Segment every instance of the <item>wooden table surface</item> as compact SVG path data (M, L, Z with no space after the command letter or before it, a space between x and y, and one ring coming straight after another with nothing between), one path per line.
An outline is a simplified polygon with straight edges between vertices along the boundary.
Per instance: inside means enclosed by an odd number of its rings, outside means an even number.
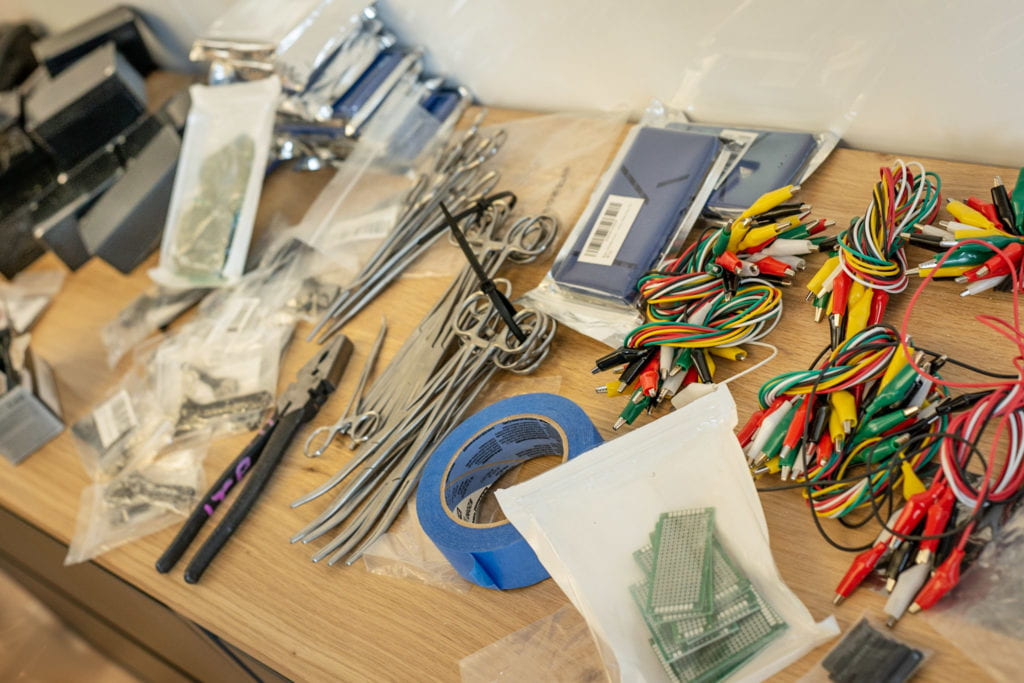
M459 659L559 609L568 601L553 581L508 593L474 587L462 595L412 581L369 574L362 566L330 567L310 563L311 547L289 545L288 538L320 510L316 505L294 510L287 504L337 470L351 452L338 447L318 461L304 458L295 445L255 510L197 587L184 584L180 566L169 575L156 574L152 564L176 531L174 527L103 555L95 562L187 617L295 680L457 680ZM104 396L121 372L108 370L98 330L149 284L146 272L154 258L126 278L96 258L71 276L34 333L34 348L54 366L68 423L81 417ZM834 587L851 558L820 539L797 492L763 494L775 559L785 580L818 619L834 614L845 629L863 614L880 616L884 597L862 589L838 609L830 605ZM68 431L18 467L0 461L0 504L65 543L73 533L80 492L88 482ZM1010 295L992 292L962 300L952 282L939 282L927 291L911 326L917 342L994 368L1009 368L1005 347L971 321L973 313L1009 313ZM341 385L308 429L334 420L348 399L383 312L392 327L382 357L391 356L447 283L446 276L402 280L363 312L346 331L356 344L355 355ZM579 402L609 440L616 435L609 429L623 402L595 395L591 361L607 349L563 326L550 357L534 376L500 376L503 391L516 393L548 388ZM890 155L839 149L804 186L799 198L814 205L814 216L833 218L841 226L865 209L880 167L895 159ZM786 289L784 320L769 339L781 349L775 362L731 384L742 421L753 410L756 390L764 380L781 371L803 368L828 339L825 325L815 325L801 286ZM330 175L280 172L269 178L257 223L263 227L279 217L297 221ZM931 632L928 615L905 617L896 634L928 643L935 653L921 672L921 681L985 680L982 670ZM942 174L944 196L985 195L995 172L1012 184L1014 170L925 159L926 167ZM550 179L510 167L544 151L510 149L493 161L508 177L518 175L526 185L507 187L537 200L520 204L524 212L538 211L554 190ZM606 161L607 144L561 173L559 182L585 198ZM553 260L554 250L534 265L505 268L518 294L538 283ZM312 350L303 340L309 326L301 324L283 363L280 382L283 388ZM206 463L208 477L215 477L249 437L244 435L215 442ZM816 650L778 676L779 680L796 680L820 660L831 644ZM569 231L586 199L564 209L562 235ZM895 297L888 321L900 320L909 296ZM527 115L495 110L488 120L502 122ZM854 540L836 525L826 522L839 539ZM35 268L61 267L47 255ZM911 248L911 263L928 257ZM824 257L809 258L810 272Z

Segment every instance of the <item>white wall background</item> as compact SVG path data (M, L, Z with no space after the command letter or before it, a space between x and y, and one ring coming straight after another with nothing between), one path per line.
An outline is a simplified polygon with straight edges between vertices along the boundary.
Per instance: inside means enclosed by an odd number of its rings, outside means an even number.
M1024 117L1018 113L1024 103L1024 4L1007 0L899 0L718 0L642 0L629 3L618 0L379 0L385 21L408 43L425 45L433 68L469 85L486 104L552 111L625 107L639 112L653 96L683 107L697 120L834 129L853 147L1016 166L1024 165ZM232 0L142 0L134 4L159 22L160 32L181 49ZM55 29L66 27L114 3L109 0L0 0L4 13L17 6Z

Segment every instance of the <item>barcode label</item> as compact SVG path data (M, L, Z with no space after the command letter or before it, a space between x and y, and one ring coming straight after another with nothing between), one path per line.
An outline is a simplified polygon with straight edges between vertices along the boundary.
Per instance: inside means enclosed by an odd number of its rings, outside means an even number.
M137 426L138 422L132 406L130 398L126 390L123 389L98 407L93 412L93 417L102 446L105 450L126 433Z
M629 197L617 195L609 195L604 204L578 258L579 262L601 265L612 265L616 258L644 202L642 198Z

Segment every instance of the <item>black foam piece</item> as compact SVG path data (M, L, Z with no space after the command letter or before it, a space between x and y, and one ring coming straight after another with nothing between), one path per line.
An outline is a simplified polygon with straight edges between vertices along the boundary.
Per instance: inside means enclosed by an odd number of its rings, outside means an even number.
M157 68L148 47L155 39L143 20L134 10L124 6L118 6L60 33L54 34L36 42L32 46L36 59L46 66L50 74L56 76L87 54L105 43L112 42L140 74L145 75Z
M822 667L828 672L830 680L842 683L902 683L908 679L924 659L923 653L882 634L863 618L829 653L822 662Z
M33 42L39 40L40 32L31 24L0 24L0 90L6 90L14 88L27 78L37 66L37 62L32 50Z
M126 130L145 110L145 87L139 74L117 51L113 43L106 43L84 57L52 80L38 84L24 102L25 130L57 160L61 168L70 169Z
M106 261L123 273L129 273L157 248L161 239L180 150L180 138L172 126L165 124L158 127L151 138L126 165L125 172L82 218L79 227L84 244L90 252Z

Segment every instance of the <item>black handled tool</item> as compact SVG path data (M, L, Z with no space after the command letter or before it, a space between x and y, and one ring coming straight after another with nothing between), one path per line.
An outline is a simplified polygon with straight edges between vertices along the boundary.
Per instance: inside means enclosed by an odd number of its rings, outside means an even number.
M299 428L314 417L336 387L352 353L352 342L346 337L340 336L323 349L302 368L279 400L274 414L264 425L252 441L228 467L206 494L167 549L155 565L160 573L168 572L183 555L202 527L226 496L230 489L251 471L244 487L223 518L192 559L184 573L185 582L196 584L205 570L244 520L265 488Z

